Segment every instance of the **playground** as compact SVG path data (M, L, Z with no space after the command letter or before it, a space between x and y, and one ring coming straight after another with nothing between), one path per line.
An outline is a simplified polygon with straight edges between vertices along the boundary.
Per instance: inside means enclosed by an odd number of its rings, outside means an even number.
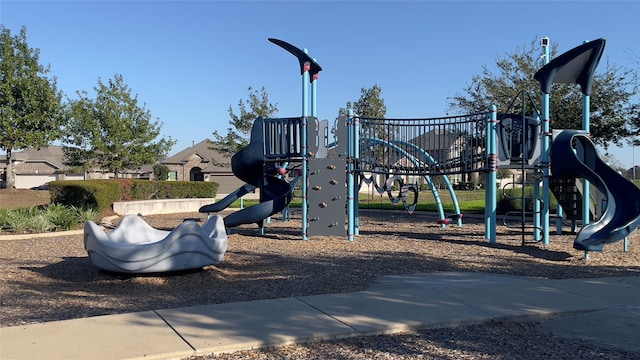
M240 225L230 236L224 262L197 270L166 274L126 275L102 271L93 265L83 248L82 235L0 241L0 281L3 285L0 323L2 327L50 322L58 320L209 304L366 290L387 275L409 275L417 273L476 272L557 279L637 276L640 272L640 248L631 245L625 254L620 242L593 253L588 261L584 260L583 253L571 247L575 234L553 235L549 246L538 243L522 246L519 233L502 226L498 226L499 244L488 244L484 238L483 218L466 217L464 227L450 226L443 228L436 224L437 214L417 212L410 216L404 211L364 211L360 214L362 226L358 241L348 242L343 237L315 236L311 241L300 241L299 234L301 213L294 209L289 222L271 221L265 237L255 237L255 225ZM544 344L544 352L559 354L580 350L605 351L595 345L544 336L527 323L502 323L498 322L451 329L430 330L422 333L429 341L420 345L422 351L449 354L451 359L466 353L452 344L439 347L432 340L455 337L457 343L472 341L472 346L499 351L495 344L506 343L523 348L537 349ZM186 219L197 219L201 225L206 217L198 213L144 216L149 225L162 229L175 227ZM403 342L415 341L421 337L411 335L398 338ZM630 238L631 244L638 244L640 236L636 231ZM616 358L617 351L608 349L606 353ZM375 339L373 343L382 344L389 340Z
M366 119L351 115L339 118L331 131L327 120L317 121L314 100L309 111L304 101L302 118L255 119L250 144L231 158L233 173L247 184L225 198L203 207L196 213L143 216L142 220L150 227L168 233L188 220L188 227L204 228L212 213L224 218L226 251L222 262L179 272L169 266L148 274L109 272L87 256L85 234L0 241L0 280L3 284L0 325L6 327L96 316L246 301L353 292L368 290L386 276L455 272L484 273L552 279L577 279L611 277L631 277L640 275L640 232L634 231L640 221L640 202L622 200L640 190L600 161L584 130L565 130L555 134L555 142L549 145L548 108L531 118L524 115L497 116L495 107L483 113L433 119ZM440 196L430 177L445 175L458 176L482 172L486 181L485 214L463 214L457 208L453 214L445 214L441 206L437 212L415 212L411 207L411 193L418 195L417 183L410 183L406 177L423 178L437 202ZM514 166L521 169L522 189L526 172L535 173L535 184L542 183L542 193L534 211L526 215L534 220L525 233L525 213L521 214L521 226L499 225L496 215L496 174L498 166ZM569 193L563 186L579 187L576 178L584 178L582 196L589 200L589 180L609 201L597 221L590 223L590 207L582 205L582 230L576 231L577 213L562 221L562 232L550 231L548 199L550 189L549 146L564 163L550 166L560 182L559 194ZM578 47L579 53L562 58L539 75L545 95L554 80L575 82L573 67L588 68L599 60L605 41L596 41L591 45ZM403 205L394 210L363 210L357 208L358 186L369 181L379 193L395 191ZM306 53L278 39L269 40L298 57L303 78L303 99L308 99L308 84L313 86L321 69ZM254 189L260 189L260 204L240 209L228 209L229 205ZM302 183L302 208L288 208L294 188L285 174ZM502 336L513 346L529 347L530 338L503 329ZM590 91L589 75L578 77L586 97ZM588 64L570 62L584 52L590 55ZM146 256L149 241L134 245ZM580 204L573 198L563 206L567 211ZM327 133L337 133L338 140L330 144ZM120 262L127 263L138 255L137 250ZM598 353L609 350L587 345ZM451 191L451 184L445 176L444 186ZM530 150L542 146L542 154ZM484 333L492 324L476 331ZM564 344L555 350L571 348ZM520 327L524 333L532 329Z
M380 276L445 271L466 271L531 276L556 279L639 275L640 271L640 249L632 244L640 242L640 233L631 235L629 251L624 253L621 242L594 253L586 262L581 251L573 249L571 245L575 235L567 231L562 235L553 235L549 245L533 244L522 247L520 233L499 225L500 244L488 244L484 238L483 218L467 217L463 227L453 226L443 228L435 222L438 214L417 212L410 216L404 211L362 211L361 216L361 234L356 242L345 241L344 237L318 236L309 241L299 240L300 212L293 209L290 222L272 221L264 238L255 236L255 225L241 225L230 236L224 262L195 271L137 276L104 272L93 265L83 249L83 235L0 241L0 251L4 260L0 263L3 304L0 321L3 327L99 315L207 304L363 290L372 285ZM144 220L156 228L173 228L187 219L197 219L202 224L206 218L202 213L145 216Z

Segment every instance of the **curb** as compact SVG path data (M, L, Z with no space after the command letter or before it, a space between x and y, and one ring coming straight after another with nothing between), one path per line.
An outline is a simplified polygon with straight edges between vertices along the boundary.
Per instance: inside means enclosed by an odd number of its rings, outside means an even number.
M47 238L64 236L73 235L79 235L84 233L84 229L77 229L79 230L62 231L58 232L36 233L20 234L0 235L0 241L7 240L23 240L37 238Z

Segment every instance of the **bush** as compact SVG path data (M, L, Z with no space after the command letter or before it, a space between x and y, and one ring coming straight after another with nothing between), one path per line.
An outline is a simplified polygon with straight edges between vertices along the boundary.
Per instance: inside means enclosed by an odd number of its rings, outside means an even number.
M497 212L503 214L510 211L522 211L522 202L523 192L522 188L511 188L498 193ZM533 212L534 204L533 194L534 192L532 186L525 186L524 191L525 203L525 212ZM554 209L557 205L557 201L551 192L550 195L550 202L549 209ZM540 188L540 195L542 191Z
M56 226L52 223L46 214L41 213L33 217L26 218L26 225L27 229L35 233L39 233L46 232L53 230Z
M72 210L74 214L78 223L84 223L88 221L94 221L94 222L98 220L100 216L100 212L93 208L89 208L87 209L72 207L71 212Z
M22 216L19 213L15 212L7 218L6 229L14 232L19 233L25 232L28 228L28 220L29 218Z
M0 209L0 230L4 230L19 233L30 231L36 233L46 232L54 230L69 230L77 228L78 224L82 224L89 220L96 221L99 217L100 213L95 209L86 209L74 207L68 207L58 204L52 204L43 208L37 207L33 207L17 209Z
M110 207L115 201L186 198L212 198L216 196L219 184L214 182L189 182L120 179L116 180L90 180L68 181L55 181L50 183L50 195L52 203L58 203L66 206L86 209L95 208L101 213Z
M72 206L85 209L92 208L96 209L100 212L107 210L114 202L122 199L122 183L112 180L66 180L64 181L54 181L50 183L50 190L51 202L71 207Z
M64 206L59 204L51 204L45 211L45 215L55 228L61 230L69 230L75 227L78 223L78 217L75 211Z

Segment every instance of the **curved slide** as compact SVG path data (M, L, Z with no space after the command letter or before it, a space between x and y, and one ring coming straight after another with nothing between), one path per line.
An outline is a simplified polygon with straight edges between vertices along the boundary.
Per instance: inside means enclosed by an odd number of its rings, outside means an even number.
M578 234L574 242L574 248L579 250L594 251L602 250L604 244L612 243L621 240L635 230L640 224L640 189L633 183L625 178L599 158L594 145L583 130L563 130L555 134L551 147L551 171L553 176L585 178L606 195L607 205L600 219L584 226Z
M293 196L291 187L288 181L279 177L266 174L263 168L264 160L263 125L263 118L257 118L253 124L249 145L232 156L231 161L232 171L237 178L247 183L218 202L201 207L198 212L219 212L231 205L234 201L260 187L260 203L237 211L228 215L224 219L225 227L234 227L244 224L256 223L262 229L263 220L283 210L290 202Z
M244 224L250 224L255 223L262 227L263 220L283 210L291 202L292 195L289 183L285 180L274 176L266 176L265 183L261 190L261 203L239 210L228 215L224 219L224 223L226 227L235 227Z

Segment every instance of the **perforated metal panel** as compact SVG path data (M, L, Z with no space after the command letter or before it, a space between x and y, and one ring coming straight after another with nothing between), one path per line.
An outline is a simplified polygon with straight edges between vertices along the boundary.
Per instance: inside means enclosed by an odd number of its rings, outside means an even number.
M323 159L309 159L308 215L309 223L308 233L311 237L313 235L330 236L343 236L346 234L345 227L346 218L345 203L346 186L345 179L345 162L344 158L334 159L327 158Z

